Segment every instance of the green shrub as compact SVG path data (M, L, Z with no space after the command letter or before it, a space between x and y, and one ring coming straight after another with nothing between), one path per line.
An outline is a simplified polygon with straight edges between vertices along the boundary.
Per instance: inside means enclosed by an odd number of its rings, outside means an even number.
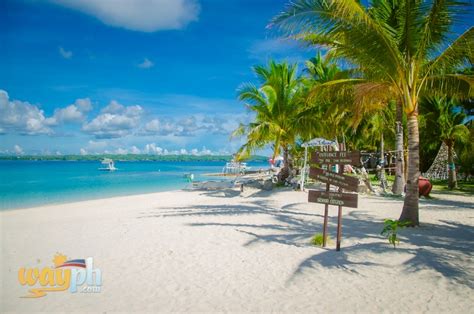
M310 243L311 244L317 246L323 246L323 234L321 233L317 233L311 238ZM330 238L328 234L327 239L327 243L329 243L330 242Z
M385 235L387 238L390 244L392 244L396 249L396 245L400 243L398 236L397 237L397 232L399 228L404 228L412 224L411 223L410 221L401 221L397 220L385 219L384 222L384 227L381 233L381 235Z

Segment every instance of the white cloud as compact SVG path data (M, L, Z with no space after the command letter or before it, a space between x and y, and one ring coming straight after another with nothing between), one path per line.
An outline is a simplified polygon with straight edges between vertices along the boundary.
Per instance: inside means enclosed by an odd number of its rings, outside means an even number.
M153 119L145 124L145 130L149 132L156 133L160 131L160 126L161 124L159 119Z
M9 132L27 135L50 134L54 133L50 127L69 122L81 122L85 120L87 114L92 108L90 98L78 99L72 104L66 107L55 109L52 117L45 117L44 111L40 109L36 106L26 102L16 100L10 101L8 93L0 89L0 133L5 133Z
M109 104L101 110L101 113L120 114L126 115L129 116L137 116L141 115L143 110L141 106L138 105L126 106L123 105L114 100L112 100Z
M85 120L87 113L92 110L92 106L91 102L89 98L83 99L77 99L74 104L72 104L64 108L55 109L53 117L46 119L46 124L51 125L56 125L60 123L71 122L81 122Z
M57 109L55 111L54 116L57 121L64 122L75 122L80 121L84 119L83 112L79 111L77 107L73 105L70 105L65 108Z
M83 125L82 130L87 133L94 135L97 138L114 138L123 137L132 133L133 129L139 125L141 114L142 116L143 111L142 107L137 105L133 106L124 106L115 101L111 101L108 106L103 109L100 114L91 121Z
M207 155L213 155L214 153L210 150L205 148L204 146L200 152L197 148L191 149L189 153L192 155L200 156Z
M20 146L16 144L13 149L14 149L15 154L20 155L24 154L24 152L23 150Z
M147 58L145 58L143 62L139 64L138 65L139 68L146 69L150 68L154 66L154 63Z
M212 155L213 153L211 150L207 149L205 148L207 147L203 147L200 153L202 155Z
M92 134L97 138L113 138L122 137L128 135L131 131L137 124L135 119L120 115L107 114L103 114L98 116L90 122L85 124L82 129L84 132Z
M156 146L156 144L154 143L149 143L151 144L146 144L144 149L144 153L147 154L155 154L160 155L164 153L164 152L163 148Z
M63 48L64 47L59 47L59 52L63 58L68 59L72 58L73 53L71 52L73 51L68 51Z
M103 141L97 141L89 140L88 143L87 147L92 150L104 149L107 145L107 142Z
M229 135L238 127L239 123L248 123L251 115L245 114L230 114L216 115L212 116L199 114L192 116L185 116L179 119L164 119L156 118L149 121L144 125L141 134L144 135L152 135L165 136L170 135L184 137L191 137L204 134L221 135Z
M83 112L88 112L92 110L93 109L91 101L89 98L84 98L82 99L76 99L75 103L74 103L79 110Z
M94 16L104 23L108 25L137 31L152 32L160 30L177 29L181 29L191 22L197 21L200 9L199 3L195 0L136 0L132 1L128 0L103 0L99 1L95 0L50 0L55 3Z
M86 149L82 148L80 150L80 154L83 155L87 155L88 153L88 151Z
M119 148L115 150L115 153L118 154L125 155L123 154L128 154L128 150L127 149Z
M169 150L158 146L154 143L149 143L151 144L146 144L142 152L142 153L146 154L167 155L193 155L197 156L208 155L213 155L218 154L218 152L214 152L204 147L200 150L196 148L194 148L188 151L186 148L182 148L178 150L173 150L169 151ZM132 147L131 152L135 146L132 146Z
M43 110L41 110L36 106L26 102L16 100L10 101L8 93L6 91L0 90L0 129L5 133L8 131L16 133L32 135L43 134L51 134L53 132L48 126Z
M130 153L133 154L139 154L141 153L140 149L135 146L132 146L130 150Z
M101 110L102 113L122 113L125 107L114 100L112 100L108 105Z
M160 135L167 136L165 135L175 134L175 135L180 133L182 129L179 126L175 125L174 121L169 121L157 119L153 119L145 124L144 129L146 134Z

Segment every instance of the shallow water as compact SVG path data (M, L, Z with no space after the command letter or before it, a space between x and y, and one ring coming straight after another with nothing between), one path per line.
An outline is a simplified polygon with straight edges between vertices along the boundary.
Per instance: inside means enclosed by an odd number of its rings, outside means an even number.
M29 207L42 205L126 195L147 193L180 189L184 188L189 184L183 176L187 173L193 173L196 180L210 179L204 174L221 172L225 162L154 162L150 161L136 162L116 162L117 171L111 172L97 170L102 166L100 162L88 161L0 161L0 209L9 209ZM258 163L248 163L253 168L265 168L268 164ZM213 178L219 180L223 178Z

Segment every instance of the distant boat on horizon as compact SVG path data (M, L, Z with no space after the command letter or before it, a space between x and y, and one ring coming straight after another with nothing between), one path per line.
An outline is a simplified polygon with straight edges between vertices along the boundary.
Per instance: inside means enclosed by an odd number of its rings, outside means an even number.
M106 167L97 168L99 169L97 170L104 171L113 171L117 170L117 169L114 164L113 160L108 158L104 158L101 162L102 165L106 165Z

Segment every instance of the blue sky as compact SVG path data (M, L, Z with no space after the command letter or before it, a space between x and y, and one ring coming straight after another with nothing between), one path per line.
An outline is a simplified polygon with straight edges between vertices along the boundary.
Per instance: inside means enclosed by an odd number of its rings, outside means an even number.
M243 82L256 80L250 66L265 62L271 57L300 63L314 52L280 41L276 34L265 28L269 19L284 8L285 0L139 0L133 1L53 0L49 1L33 0L18 1L2 0L0 4L0 69L0 100L5 106L0 122L0 151L4 153L53 154L117 152L122 153L232 153L240 146L241 140L229 140L229 133L241 122L247 122L251 118L242 104L236 100L236 89Z
M287 0L25 0L0 0L0 154L38 154L121 153L189 153L198 154L235 152L242 143L242 139L229 140L229 134L242 122L248 122L252 118L243 105L236 100L236 90L242 82L256 81L250 67L267 62L270 57L301 63L316 52L278 38L278 34L265 29L269 20L284 8ZM460 33L472 25L470 12L456 33Z

